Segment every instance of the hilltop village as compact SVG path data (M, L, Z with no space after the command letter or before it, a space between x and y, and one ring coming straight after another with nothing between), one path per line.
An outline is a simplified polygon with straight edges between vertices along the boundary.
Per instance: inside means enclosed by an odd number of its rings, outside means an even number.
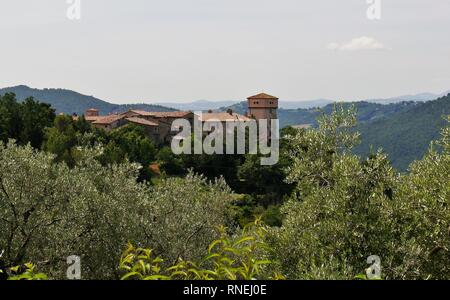
M99 114L99 110L95 108L90 108L85 113L85 119L93 125L94 127L108 131L115 129L128 124L133 124L144 127L148 135L155 143L160 144L170 142L173 137L179 133L172 130L172 123L178 119L187 119L192 125L196 116L192 111L160 112L152 112L132 109L126 112L119 114L112 114L104 116ZM279 98L263 93L246 98L248 102L248 111L245 116L234 112L231 109L226 112L214 112L210 110L202 113L199 117L202 123L211 121L230 122L245 122L252 119L259 120L265 119L269 120L277 118L278 102Z

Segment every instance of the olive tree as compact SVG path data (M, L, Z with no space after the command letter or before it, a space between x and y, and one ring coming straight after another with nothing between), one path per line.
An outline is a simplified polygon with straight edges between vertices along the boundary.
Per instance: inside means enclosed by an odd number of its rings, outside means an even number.
M358 142L358 134L351 130L356 122L356 113L353 109L347 110L337 106L330 116L322 116L319 120L319 129L300 130L289 137L290 145L288 152L293 163L287 170L287 182L296 185L290 199L282 208L285 218L281 229L273 229L270 238L273 253L281 272L291 279L349 279L365 270L367 257L374 255L383 256L391 246L389 242L391 233L390 206L392 199L392 191L397 179L386 156L381 153L376 153L363 162L349 151Z
M287 181L296 185L290 200L281 208L285 216L282 228L272 230L269 238L273 257L278 263L277 268L290 279L351 279L366 272L368 256L377 255L381 261L381 279L448 279L450 251L450 182L449 127L443 130L442 139L432 144L428 153L423 159L412 164L408 174L397 174L392 168L387 157L380 151L363 160L351 153L351 148L355 143L357 136L351 129L355 122L355 112L336 108L332 114L321 119L317 130L299 131L290 137L290 153L293 164L287 171Z
M186 178L168 178L150 189L149 196L143 204L142 208L144 212L141 220L142 228L145 234L147 245L159 253L163 254L170 263L175 263L178 258L198 260L204 252L200 249L206 249L211 241L218 237L218 226L227 223L227 206L233 201L233 194L223 178L210 182L203 177L189 173Z
M103 167L96 158L101 154L102 149L78 149L76 165L70 168L63 162L55 162L54 155L37 151L28 146L18 147L11 141L6 145L0 144L0 229L0 251L5 250L0 263L3 268L31 262L52 278L64 278L67 269L66 258L73 255L81 256L82 275L83 279L99 279L118 278L118 263L122 250L129 242L167 252L166 257L176 260L178 256L190 258L204 252L210 241L217 237L215 229L226 221L225 207L232 196L222 179L213 184L191 173L186 179L168 179L153 187L136 181L141 166L127 162Z
M423 159L413 163L410 167L410 172L402 178L397 194L397 198L395 202L395 217L397 226L394 230L399 246L395 249L400 261L393 270L395 277L399 279L449 279L450 269L450 215L450 126L442 130L442 138L431 145L429 151Z

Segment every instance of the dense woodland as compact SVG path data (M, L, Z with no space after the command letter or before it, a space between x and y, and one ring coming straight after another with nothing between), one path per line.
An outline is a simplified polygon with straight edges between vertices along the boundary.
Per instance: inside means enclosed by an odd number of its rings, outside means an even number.
M375 254L381 258L381 279L449 279L450 237L450 127L443 126L441 133L429 147L425 156L410 165L407 172L400 173L393 168L387 155L375 149L370 155L354 155L354 149L360 141L357 112L354 106L336 105L330 111L317 115L317 126L311 129L285 128L282 133L280 163L274 166L261 166L258 156L246 155L239 156L173 155L168 145L154 145L139 126L126 126L108 133L93 128L82 117L75 121L70 116L56 115L53 109L30 98L19 103L13 94L5 94L0 100L0 277L16 279L64 279L67 267L66 256L77 255L82 258L83 279L346 279L365 278L368 257Z

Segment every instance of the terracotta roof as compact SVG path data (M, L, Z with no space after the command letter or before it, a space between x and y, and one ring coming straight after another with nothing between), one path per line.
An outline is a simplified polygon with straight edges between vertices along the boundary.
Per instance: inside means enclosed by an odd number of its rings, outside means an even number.
M100 110L93 108L89 108L91 109L87 109L86 111L91 112L97 112Z
M152 116L152 113L147 111L139 110L129 110L132 112L139 115L144 116Z
M137 117L128 117L130 118L126 118L126 120L132 123L138 124L140 125L152 126L156 126L160 125L156 122L144 119Z
M217 113L203 113L200 118L201 122L216 121L224 122L227 121L232 121L236 122L243 121L248 121L253 120L243 115L238 114L234 113L231 114L226 112L221 112Z
M154 163L155 164L150 164L149 168L153 173L157 175L161 175L160 164Z
M180 118L185 117L188 115L193 113L189 111L177 111L175 112L149 112L150 116L152 116L158 118Z
M85 119L90 122L94 122L100 119L101 118L105 117L103 116L85 116Z
M278 100L278 98L267 94L265 93L260 93L260 94L252 96L247 98L248 100L259 99L267 99Z
M98 117L98 119L93 122L93 124L106 125L112 124L113 123L123 118L123 116L117 115L107 115L109 116L104 116Z
M189 114L192 114L192 112L181 111L169 112L151 112L140 110L131 110L131 112L133 112L137 114L142 116L146 116L158 118L180 118L184 117Z

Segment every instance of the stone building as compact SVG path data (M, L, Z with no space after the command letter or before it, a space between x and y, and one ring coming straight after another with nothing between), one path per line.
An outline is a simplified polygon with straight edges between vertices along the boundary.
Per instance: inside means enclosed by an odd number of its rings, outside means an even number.
M176 134L180 133L178 128L172 129L172 123L178 119L188 119L192 127L196 116L193 112L189 111L161 112L151 112L140 110L132 110L119 114L112 114L105 116L100 116L98 109L90 108L85 113L85 119L97 128L103 129L109 131L131 123L144 127L150 138L157 144L169 143ZM248 98L248 114L244 115L238 114L229 109L227 112L214 112L210 111L201 115L200 120L203 124L206 122L218 121L222 122L225 128L227 122L245 122L254 119L258 120L265 119L269 120L269 133L270 131L270 120L277 118L278 98L262 93Z
M85 119L93 125L94 127L108 131L118 128L127 124L135 124L143 127L150 138L157 144L162 144L170 142L172 136L178 132L172 132L171 129L172 122L176 119L180 118L193 119L195 115L191 112L166 112L162 113L158 112L149 112L136 110L132 110L119 114L112 114L105 116L100 116L98 110L94 109L88 109L85 114Z
M279 98L263 93L247 98L248 102L248 115L253 118L257 120L265 119L268 120L277 119L278 117L277 113L278 109L278 104Z
M279 100L278 98L264 93L261 93L247 98L248 102L248 116L257 120L258 121L263 120L267 120L267 131L269 139L271 138L271 132L272 120L278 119L278 108Z

